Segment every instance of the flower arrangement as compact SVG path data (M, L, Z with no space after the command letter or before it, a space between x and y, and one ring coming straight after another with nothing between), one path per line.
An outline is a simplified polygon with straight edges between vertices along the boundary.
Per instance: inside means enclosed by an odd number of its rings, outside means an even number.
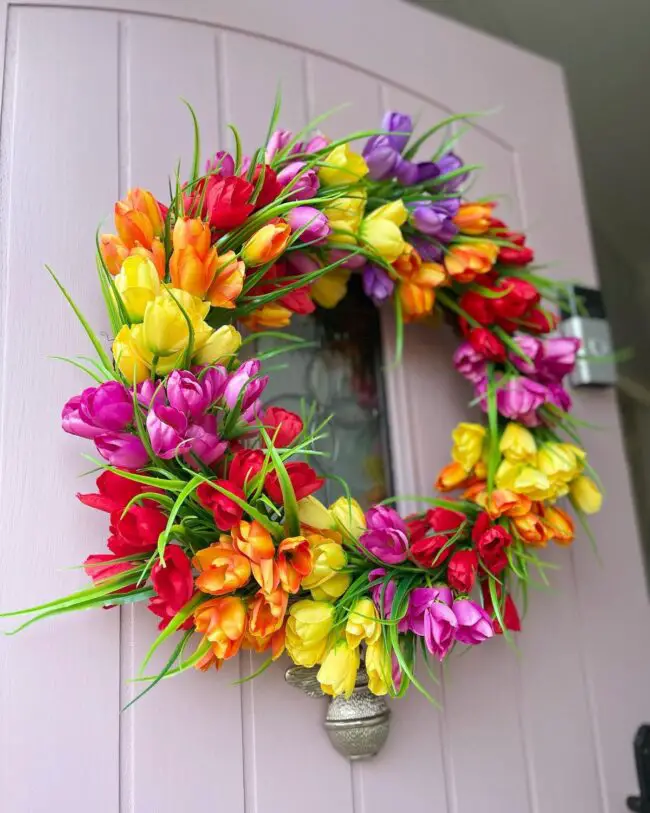
M70 611L142 601L159 619L160 631L142 665L170 638L175 642L170 658L156 676L144 676L147 691L160 680L187 670L217 668L244 647L268 653L265 667L286 651L296 665L318 668L318 679L325 693L350 695L363 657L372 693L403 696L410 684L430 696L416 675L416 660L445 659L453 649L521 629L515 599L535 576L547 582L540 546L572 543L575 523L560 501L567 498L579 520L600 508L601 495L578 437L564 380L575 364L578 341L553 336L557 316L542 303L556 301L563 289L540 274L526 240L493 216L493 203L466 201L462 191L471 171L452 151L454 139L445 139L429 161L415 160L426 141L455 119L451 118L415 139L410 117L391 111L379 129L332 142L309 128L296 135L275 128L277 105L264 143L251 159L242 156L235 128L236 153L217 152L199 175L199 137L195 121L195 156L188 181L177 180L168 206L136 188L115 204L115 233L98 236L97 268L114 339L110 355L57 279L95 347L98 359L84 370L95 381L62 408L63 430L94 442L99 470L96 492L77 495L82 504L109 514L108 552L89 555L83 565L92 583L76 594L7 615L31 614L19 630L41 618ZM435 488L458 496L421 498L428 510L403 518L386 500L364 512L350 494L326 508L315 496L323 482L309 462L327 428L312 418L262 403L265 359L243 359L251 337L242 340L237 323L252 331L285 328L293 315L337 305L353 272L362 273L364 292L379 306L392 299L398 324L398 356L404 323L442 311L463 337L452 363L475 387L476 402L487 415L486 423L460 423L453 431L452 462L439 473ZM361 155L350 147L359 138L367 139Z

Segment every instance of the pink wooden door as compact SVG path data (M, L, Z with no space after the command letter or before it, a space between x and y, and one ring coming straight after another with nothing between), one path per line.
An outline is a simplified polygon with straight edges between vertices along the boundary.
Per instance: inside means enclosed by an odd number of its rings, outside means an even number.
M1 298L0 579L2 608L33 603L85 583L83 573L66 570L102 546L104 521L76 504L81 446L57 429L61 404L82 382L76 371L46 356L81 353L85 339L41 267L46 260L59 272L95 325L103 318L93 261L93 234L99 220L132 183L149 187L162 196L178 155L187 163L192 133L178 97L191 100L200 118L206 151L226 144L226 123L236 121L250 149L262 137L278 80L283 84L283 126L298 128L311 116L344 102L352 103L327 126L331 135L375 126L385 106L421 113L421 127L449 112L497 109L463 140L462 155L485 166L477 192L507 194L502 206L509 222L527 229L542 261L558 260L557 273L593 284L595 273L562 74L548 62L394 0L351 0L213 3L208 0L40 0L39 4L0 1L4 69L0 187ZM602 563L581 539L570 554L549 552L563 567L553 578L553 592L534 594L517 655L498 640L450 663L441 679L442 713L416 695L394 704L389 744L375 761L351 766L332 750L321 727L324 707L286 687L279 667L252 683L232 685L253 666L246 655L215 677L191 675L165 683L123 715L118 710L132 695L131 677L155 629L152 617L137 610L101 612L44 623L0 646L0 807L4 813L116 813L168 813L219 810L229 813L382 813L394 810L443 813L549 813L559 811L622 813L625 796L636 789L630 741L637 726L650 712L650 619L613 391L579 393L582 413L608 430L589 434L588 445L609 489L605 510L594 522ZM436 470L447 460L450 430L470 399L449 361L453 343L443 330L411 328L403 366L386 373L395 478L398 493L429 493ZM385 345L391 347L390 320L385 321Z

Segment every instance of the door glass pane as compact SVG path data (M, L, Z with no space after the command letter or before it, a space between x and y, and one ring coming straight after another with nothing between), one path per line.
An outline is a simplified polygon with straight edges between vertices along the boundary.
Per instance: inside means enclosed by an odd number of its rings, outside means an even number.
M362 291L360 276L354 274L350 281L348 295L333 309L318 308L311 316L295 316L287 332L300 336L315 346L290 351L266 362L265 366L283 365L283 369L273 369L264 402L286 408L300 414L306 406L315 409L315 425L332 415L326 430L328 437L318 442L316 448L327 453L327 457L309 456L308 462L323 475L336 475L346 481L352 494L365 508L391 494L387 423L383 388L380 323L378 312ZM324 502L329 503L345 492L336 480L329 480L317 496ZM287 343L260 333L254 344L254 353L261 353Z

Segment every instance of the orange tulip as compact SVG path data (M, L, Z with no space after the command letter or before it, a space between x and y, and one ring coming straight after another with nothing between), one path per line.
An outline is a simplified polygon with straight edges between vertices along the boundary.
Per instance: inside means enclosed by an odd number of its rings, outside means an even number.
M557 544L562 545L569 545L573 542L575 533L574 524L572 518L563 510L555 506L544 506L543 513L543 519L551 539Z
M252 649L259 653L264 652L271 648L271 656L273 661L277 660L283 653L285 649L286 627L284 621L281 627L277 631L270 635L265 637L256 637L247 630L242 647L246 649Z
M270 636L281 628L283 624L288 604L288 595L283 589L277 589L268 594L262 590L258 591L249 608L249 631L252 637L265 638Z
M461 495L462 499L469 500L474 502L483 508L486 506L487 498L486 482L483 480L478 480L470 484Z
M311 548L307 539L303 536L292 536L283 539L278 548L278 569L281 587L289 593L297 593L300 588L300 582L311 573L313 562Z
M212 306L231 309L235 307L235 301L242 291L245 275L245 266L243 262L236 259L234 252L230 251L218 258L218 265L215 275L206 295Z
M461 232L471 235L479 235L483 234L489 230L491 225L491 216L494 205L493 203L482 204L478 203L461 204L457 215L452 219Z
M434 485L437 490L443 492L452 491L465 485L468 478L467 473L460 463L452 462L444 467L439 473Z
M233 529L233 541L236 549L251 561L251 572L258 583L265 591L269 593L276 589L279 583L279 573L277 564L274 560L275 548L272 537L256 520L251 523L242 520L237 527Z
M414 274L418 272L423 264L420 256L416 249L408 243L404 243L403 251L392 264L395 271L403 280L411 280Z
M159 279L163 280L165 276L165 268L166 262L164 246L159 238L154 238L152 245L150 250L138 246L131 250L130 254L140 255L149 258L154 264L158 273Z
M278 302L274 301L262 306L251 313L241 320L243 325L252 331L257 331L269 328L279 328L288 326L291 320L292 312Z
M549 538L548 530L541 518L537 515L531 512L522 516L512 518L512 522L517 533L527 544L536 547L545 547Z
M435 288L449 285L449 277L443 265L431 262L429 263L423 263L417 273L411 281L423 286Z
M129 255L129 250L127 247L117 235L109 234L104 234L100 236L100 251L107 269L112 276L116 276L119 272L124 261Z
M496 261L498 254L498 246L490 241L486 240L475 243L464 243L450 247L444 259L445 267L449 275L458 282L470 282L478 275L484 274L490 271Z
M221 660L225 660L237 654L242 643L246 627L246 607L241 598L234 596L224 596L207 601L198 607L194 614L194 618L197 631L204 634L205 638L211 643L214 656Z
M203 298L211 284L217 270L218 260L216 248L210 246L211 234L209 225L199 219L179 218L175 224L173 234L173 252L169 263L172 285L176 288L182 289L195 296Z
M435 295L433 289L428 287L423 287L411 282L402 282L399 286L398 292L406 321L412 321L417 318L425 316L432 312L435 301Z
M199 575L196 579L196 587L203 592L217 596L227 594L247 584L251 575L251 566L248 558L234 549L228 537L223 536L218 544L214 544L197 552L192 561L193 566L200 571Z
M532 501L525 495L519 495L507 489L497 489L487 498L485 506L488 513L493 520L501 516L517 517L521 517L531 512L532 506Z
M195 669L202 671L208 671L213 665L217 671L222 667L223 661L217 658L212 649L209 649L195 664Z
M242 249L242 258L247 266L253 267L272 262L283 254L289 242L291 234L291 228L287 222L279 218L275 218L264 225L245 243Z
M118 233L125 245L130 249L138 245L151 250L154 238L161 237L163 230L163 218L159 204L151 193L138 187L128 191L126 197L115 204L115 222Z

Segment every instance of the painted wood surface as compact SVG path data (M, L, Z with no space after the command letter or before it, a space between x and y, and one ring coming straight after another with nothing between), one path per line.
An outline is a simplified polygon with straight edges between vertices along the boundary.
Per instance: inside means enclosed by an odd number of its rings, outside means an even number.
M559 260L555 273L593 284L595 273L562 74L554 65L402 3L332 0L327 4L184 1L136 0L42 0L37 4L0 2L0 40L5 43L0 155L0 373L0 605L4 610L73 589L86 581L78 570L65 570L105 546L105 520L74 502L74 490L92 490L78 442L57 430L61 404L85 383L75 370L47 356L83 353L84 337L42 266L51 263L94 324L105 325L94 270L92 234L118 195L136 183L163 195L176 160L188 167L192 128L179 98L191 100L201 120L205 155L227 144L227 123L237 122L249 150L262 138L279 80L284 96L283 126L295 128L328 109L349 102L324 128L333 136L376 125L385 106L409 109L425 125L450 111L497 110L463 139L462 155L487 167L476 187L477 194L503 193L508 221L528 229L541 261ZM553 592L534 593L517 654L497 640L449 663L440 676L441 712L416 695L393 705L393 727L386 749L374 762L350 766L332 750L320 725L325 704L303 697L285 685L280 667L252 682L234 686L258 665L248 654L216 675L191 675L168 681L121 716L119 710L134 694L130 679L155 630L155 619L142 608L74 616L43 624L0 644L0 808L7 813L76 812L166 813L213 808L238 813L433 811L437 813L622 812L626 795L636 790L630 739L647 712L650 659L647 597L613 392L576 395L581 415L608 430L587 435L588 446L609 490L606 508L594 522L602 563L582 538L572 553L548 552L563 568L553 575ZM399 493L426 493L448 454L450 429L467 411L468 392L450 365L454 339L444 329L409 328L403 366L386 370L394 472ZM390 315L384 325L387 362L393 345Z

